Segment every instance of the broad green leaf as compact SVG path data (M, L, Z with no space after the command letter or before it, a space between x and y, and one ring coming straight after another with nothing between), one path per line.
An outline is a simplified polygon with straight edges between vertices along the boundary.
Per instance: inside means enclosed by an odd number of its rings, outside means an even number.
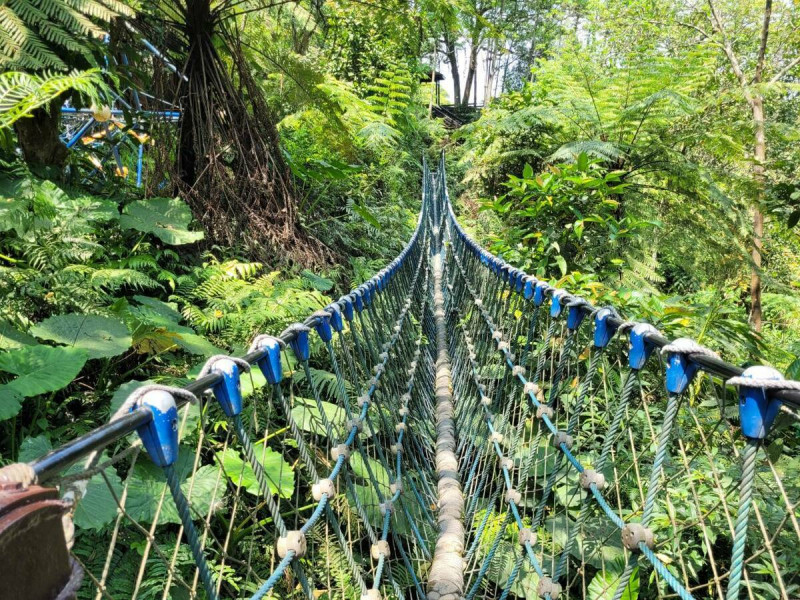
M596 573L589 585L588 590L588 596L589 600L612 600L620 583L625 564L623 560L616 560L610 565ZM639 566L633 568L633 570L628 580L628 582L621 596L621 600L637 600L639 595Z
M33 437L26 437L21 443L18 456L18 461L27 463L37 459L43 456L52 450L52 445L49 439L43 435Z
M106 479L100 474L94 475L89 481L84 495L77 504L74 515L74 522L77 528L102 530L116 518L118 507L115 497L119 499L123 490L122 482L114 469L110 468L105 471ZM82 467L78 466L74 470L79 471Z
M354 201L351 207L353 211L363 219L370 225L375 228L380 228L380 223L378 220L366 207L355 202Z
M321 292L325 292L329 290L333 287L334 283L333 281L325 277L318 275L307 269L304 269L301 273L302 278L308 282L314 289Z
M83 349L44 346L44 345L25 347L0 354L0 370L18 376L8 383L0 385L0 420L11 418L19 412L21 399L59 390L69 384L79 374L87 359L87 354Z
M272 494L278 493L283 497L291 497L294 491L294 473L291 466L283 458L280 454L262 444L256 444L254 450L257 458L263 467L270 490ZM240 485L249 493L255 495L261 495L261 491L257 480L250 463L243 459L236 450L227 447L225 451L217 452L217 458L223 466L225 472L235 485Z
M181 321L183 317L177 309L177 304L164 302L156 298L138 295L134 295L133 298L138 304L146 306L166 320L170 322L177 323Z
M9 350L37 344L38 343L35 338L14 328L11 324L0 318L0 349L4 349Z
M300 429L306 432L321 435L327 435L326 428L316 402L312 399L308 399L296 396L294 399L294 405L291 412L294 419ZM343 408L331 403L321 401L321 405L328 422L335 433L340 432L345 422L346 414Z
M349 459L350 466L355 476L365 482L365 484L373 486L372 477L381 488L383 493L389 493L391 480L389 474L379 461L370 457L365 461L360 452L354 452Z
M126 206L123 214L120 218L120 226L124 229L132 229L146 233L152 233L164 242L171 245L181 245L197 242L205 237L202 231L191 231L187 228L192 219L192 215L188 206L178 198L150 198L152 199L134 201Z
M555 259L559 268L563 277L567 274L567 265L566 261L563 256L559 255L557 255Z
M116 356L126 351L131 345L132 339L128 330L124 323L118 319L97 315L71 313L73 314L57 315L49 318L36 325L31 329L31 333L40 339L44 339L86 350L90 359Z
M153 523L161 503L161 508L158 519L159 524L172 523L180 523L180 519L174 504L171 499L162 470L151 462L146 456L140 456L128 484L128 496L125 508L132 518L143 523ZM226 486L219 469L216 465L207 465L199 467L194 476L190 476L194 459L194 448L182 447L175 468L181 481L181 489L189 500L192 509L193 519L197 520L204 517L213 506L214 511L219 507L226 491ZM162 504L162 494L166 494Z
M215 346L205 338L194 333L185 333L181 332L176 334L173 341L182 349L192 354L204 356L211 356L216 354L225 353Z

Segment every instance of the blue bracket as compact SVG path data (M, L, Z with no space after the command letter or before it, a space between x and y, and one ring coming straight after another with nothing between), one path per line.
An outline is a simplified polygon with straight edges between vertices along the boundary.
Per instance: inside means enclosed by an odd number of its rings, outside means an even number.
M162 467L170 466L177 460L179 444L178 439L178 415L176 403L172 395L166 391L158 390L146 392L137 405L131 408L132 413L140 407L149 409L153 418L147 423L139 427L137 431L150 458L157 466Z
M312 314L312 318L314 322L314 327L323 342L330 342L332 339L332 330L330 322L330 314L324 310L322 311L318 311Z
M231 360L222 358L216 361L212 367L211 372L220 375L222 379L212 386L212 390L216 399L220 405L226 416L231 417L239 415L242 410L242 398L241 385L238 365Z
M585 306L581 305L569 307L568 306L567 326L569 330L577 330L580 325L586 316Z
M352 322L354 318L354 307L352 297L349 295L345 295L340 298L338 302L340 306L345 319L349 322Z
M356 289L351 293L355 307L355 308L359 313L363 311L364 306L363 295L362 291L360 289Z
M745 383L739 383L739 412L742 432L746 437L754 439L764 439L768 434L779 412L782 401L770 398L763 387L750 387ZM764 366L753 366L746 369L741 375L742 379L774 380L779 381L785 379L778 371L770 367Z
M527 300L533 299L534 291L536 286L537 280L531 276L526 276L525 279L523 291L523 297Z
M290 342L290 346L294 352L296 359L302 362L309 360L310 355L309 338L308 334L310 330L307 326L300 324L294 324L289 327L287 331L294 332L295 334Z
M610 323L608 318L614 315L612 310L608 308L602 308L595 314L594 345L599 348L603 348L608 345L618 329L618 325Z
M326 310L330 316L330 323L333 328L337 333L341 333L344 327L342 312L337 303L331 303L326 309Z
M517 270L516 275L516 292L518 293L522 292L524 283L524 279L525 275L521 270Z
M631 346L628 358L629 367L634 370L641 370L656 347L652 342L647 339L648 333L657 333L656 328L649 324L645 323L637 323L632 329L629 337Z
M541 306L544 302L545 292L547 288L547 284L541 281L537 281L535 285L533 300L536 306Z
M258 366L268 382L273 385L280 383L283 378L281 360L281 345L277 338L264 338L260 344L260 350L264 351L264 356L257 361Z
M560 316L563 310L562 301L563 296L566 295L566 291L557 289L553 292L551 300L550 316L555 318Z
M681 353L676 353L672 352L668 354L666 372L666 387L669 393L682 394L694 378L700 368L699 364L691 360L688 355Z

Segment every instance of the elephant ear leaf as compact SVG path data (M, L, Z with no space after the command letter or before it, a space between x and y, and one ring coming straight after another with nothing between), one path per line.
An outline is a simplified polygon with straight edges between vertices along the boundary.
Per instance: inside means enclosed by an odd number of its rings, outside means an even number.
M180 198L151 198L146 200L137 200L127 205L119 221L122 229L132 229L145 233L151 233L166 243L172 245L182 245L200 241L204 236L203 232L190 231L188 227L192 218L191 210Z
M125 352L131 345L132 339L126 325L118 319L98 315L74 314L57 315L49 318L31 328L31 333L39 338L74 347L84 349L90 359L113 357Z
M72 382L81 370L88 357L86 351L80 348L53 347L40 345L13 350L0 354L0 371L17 376L9 382L0 386L0 421L14 417L21 410L21 399L59 390Z

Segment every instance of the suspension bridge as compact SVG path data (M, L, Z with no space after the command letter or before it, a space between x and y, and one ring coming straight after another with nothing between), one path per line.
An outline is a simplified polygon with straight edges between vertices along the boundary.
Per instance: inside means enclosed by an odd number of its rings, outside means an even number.
M435 173L424 168L421 212L415 232L399 256L366 283L278 335L257 335L245 357L213 356L190 384L180 388L148 383L135 389L114 411L108 423L39 458L0 469L0 595L7 599L268 598L550 599L719 598L800 598L800 453L797 440L800 385L768 367L738 368L690 339L668 340L649 324L626 320L612 307L600 307L528 275L479 247L459 225L448 197L443 157ZM94 549L76 552L74 532L102 510L110 502L114 516Z

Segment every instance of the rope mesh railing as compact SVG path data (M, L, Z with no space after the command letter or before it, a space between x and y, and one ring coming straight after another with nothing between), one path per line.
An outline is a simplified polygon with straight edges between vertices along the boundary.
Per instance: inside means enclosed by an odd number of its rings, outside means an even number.
M800 386L766 367L737 368L688 339L667 340L648 324L625 321L612 307L600 308L527 275L481 249L459 225L448 198L443 158L435 175L424 165L421 214L415 233L398 258L367 283L277 336L258 335L245 357L212 356L191 383L179 388L150 383L125 388L110 422L32 462L0 469L0 495L21 493L33 483L57 488L70 509L62 527L70 559L70 588L79 599L261 598L415 598L432 600L578 597L598 600L645 598L791 599L800 595L800 459L796 413Z
M793 473L798 463L798 424L780 411L781 399L796 406L797 382L784 381L772 368L754 367L744 371L722 362L716 354L686 339L669 343L650 325L623 321L613 308L596 309L587 302L529 276L480 248L459 225L444 191L439 201L448 221L447 287L455 392L459 399L460 468L467 502L466 598L542 597L623 598L793 598L800 594L797 556L800 485ZM739 386L739 398L732 394L729 385Z

